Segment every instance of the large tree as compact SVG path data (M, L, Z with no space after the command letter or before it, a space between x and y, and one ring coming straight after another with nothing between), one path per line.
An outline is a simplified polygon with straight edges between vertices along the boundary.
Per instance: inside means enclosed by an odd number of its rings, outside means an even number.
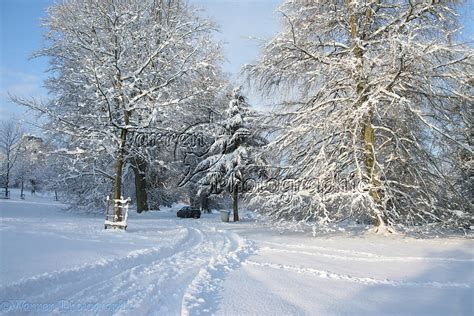
M122 194L123 169L130 165L134 171L138 190L137 199L143 198L138 204L141 208L146 208L146 180L144 176L146 162L139 147L135 148L130 136L137 133L148 133L158 128L164 128L168 111L186 104L197 107L202 104L193 101L212 91L212 81L221 55L218 46L211 41L211 32L215 27L210 21L200 18L196 12L182 0L67 0L50 6L45 24L49 31L46 36L48 46L34 55L50 57L50 77L46 84L51 93L52 101L42 104L29 100L13 99L17 102L49 115L48 129L67 136L71 148L79 147L83 152L74 154L85 168L84 160L88 160L94 165L99 159L102 165L98 174L113 179L113 197L118 200ZM109 163L114 164L112 171Z
M284 21L284 29L266 45L259 62L247 68L251 80L268 93L286 94L288 98L280 112L271 118L282 122L269 149L279 153L283 166L279 176L302 180L306 185L293 191L291 201L278 194L264 195L264 207L274 216L325 223L337 221L350 217L357 219L372 217L376 226L417 224L424 223L460 224L466 217L469 203L449 203L454 195L459 202L464 200L447 176L446 165L441 152L462 147L464 155L472 156L472 150L455 131L461 130L454 127L464 123L459 117L473 101L473 89L468 83L473 74L473 50L456 42L456 5L449 1L381 0L340 0L286 1L280 8Z

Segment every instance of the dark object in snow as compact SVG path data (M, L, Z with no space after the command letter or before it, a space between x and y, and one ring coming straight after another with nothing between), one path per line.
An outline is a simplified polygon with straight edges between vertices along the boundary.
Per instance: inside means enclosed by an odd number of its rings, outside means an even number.
M189 206L185 206L177 212L177 217L184 218L193 218L197 219L201 217L201 212L199 209Z

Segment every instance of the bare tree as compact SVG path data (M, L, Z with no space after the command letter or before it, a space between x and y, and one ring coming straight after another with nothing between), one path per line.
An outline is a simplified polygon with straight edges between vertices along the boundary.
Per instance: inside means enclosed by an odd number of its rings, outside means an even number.
M47 181L49 180L45 175L49 173L50 166L46 164L47 155L50 151L49 147L41 137L30 135L23 135L16 164L13 171L14 177L15 179L20 181L20 195L23 200L25 196L24 194L25 182L29 182L30 184L32 193L36 191L36 188L40 185L49 188Z
M5 191L5 197L8 198L9 196L9 186L11 178L11 172L14 167L18 157L21 148L21 144L23 133L22 129L20 124L11 120L0 122L0 148L2 156L2 164L1 175L3 179L3 183Z

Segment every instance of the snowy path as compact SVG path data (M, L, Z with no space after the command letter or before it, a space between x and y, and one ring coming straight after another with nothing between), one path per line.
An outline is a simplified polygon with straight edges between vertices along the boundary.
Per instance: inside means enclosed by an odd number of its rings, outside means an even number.
M237 268L252 251L251 243L231 232L216 229L204 221L175 219L175 212L160 213L165 217L158 220L149 218L137 220L137 225L132 224L128 232L103 230L101 218L73 215L55 210L51 211L39 209L46 205L50 209L58 206L45 203L36 203L37 211L25 207L33 202L23 203L16 201L0 201L2 216L1 230L2 258L6 255L14 256L13 252L9 253L7 243L16 241L10 235L38 235L40 241L44 235L55 236L58 240L67 239L71 248L90 239L90 247L99 253L111 249L115 250L110 258L101 258L95 261L86 263L63 269L57 269L58 262L50 262L52 271L37 274L5 285L3 278L9 274L8 265L15 267L14 258L9 258L5 264L2 259L2 284L0 292L3 301L7 300L12 301L23 299L29 302L59 302L64 300L71 303L82 302L122 302L124 313L132 310L141 314L155 314L166 315L191 314L197 309L210 312L215 306L214 302L204 300L202 296L211 298L225 274L231 269ZM21 254L27 260L34 260L34 254ZM13 213L19 211L24 212L25 217ZM138 248L127 252L131 244ZM15 249L22 249L24 245L16 244ZM76 222L73 228L70 221ZM31 240L36 240L35 236L31 236ZM54 243L55 239L47 241ZM24 208L17 208L21 204ZM60 307L55 311L62 311Z
M453 239L423 240L369 236L313 238L299 234L279 234L270 230L262 224L252 222L220 223L217 215L205 215L199 220L177 219L174 211L153 212L143 215L131 214L128 232L103 230L101 216L79 215L62 211L60 205L40 197L26 200L0 200L0 246L1 254L0 277L0 299L2 311L13 314L47 314L51 312L84 314L163 315L290 315L355 314L473 314L474 253L472 240Z

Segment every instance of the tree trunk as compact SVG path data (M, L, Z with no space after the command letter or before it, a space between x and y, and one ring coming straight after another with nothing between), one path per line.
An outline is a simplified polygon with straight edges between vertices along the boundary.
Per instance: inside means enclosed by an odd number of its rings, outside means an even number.
M200 208L208 213L210 213L209 202L209 197L208 193L204 192L202 192L200 196Z
M120 136L120 143L117 155L117 158L115 168L114 191L114 199L122 199L122 175L125 156L126 146L127 132L128 132L126 128L122 128ZM122 220L121 208L114 206L114 214L119 222ZM130 113L126 111L124 118L125 125L129 125L129 117Z
M121 189L122 183L122 175L124 160L124 148L121 146L118 153L115 168L114 192L114 199L121 199L122 197L122 193ZM119 207L115 207L115 202L114 204L114 213L118 221L121 221L121 210ZM122 134L125 138L120 138L122 139L126 139L126 134L126 130L122 130Z
M358 16L354 13L353 0L345 0L350 14L349 20L351 37L353 42L353 49L354 55L357 61L356 85L356 89L358 100L359 100L357 106L361 106L368 99L362 94L366 93L367 80L363 73L363 49L359 46L361 42L363 35L368 29L372 13L372 9L368 8L365 16ZM362 134L362 139L364 146L364 153L365 157L364 162L366 173L366 177L369 182L369 194L377 208L380 204L381 200L381 195L379 187L380 183L376 170L375 161L375 153L374 149L375 143L375 133L372 125L373 115L372 111L370 111L364 120ZM379 227L382 223L382 218L378 211L376 210L374 225ZM359 23L365 18L364 24ZM360 25L362 29L358 29Z
M200 203L199 199L197 195L197 190L195 186L191 184L192 185L189 185L188 193L189 197L189 202L190 206L195 207L199 207Z
M6 171L5 188L5 198L8 198L9 196L9 183L10 165L10 155L8 151L7 154L7 166Z
M369 115L369 117L364 125L363 130L363 135L365 146L365 164L367 175L369 179L370 183L370 189L369 193L377 208L381 204L380 182L376 171L375 160L375 154L374 150L375 142L375 135L374 130L372 124L372 115ZM380 214L376 214L374 221L374 226L378 226L382 225L382 218Z
M232 193L233 201L233 210L234 222L235 222L239 221L238 206L238 188L239 187L235 186Z
M32 179L30 179L31 189L31 193L34 197L36 194L36 180Z
M24 179L22 176L21 181L21 191L20 198L23 199L24 199Z
M136 194L137 212L139 213L149 210L148 206L147 193L147 185L145 173L146 173L146 165L147 167L146 161L139 157L135 158L135 162L133 166L134 173L135 179L135 188Z

